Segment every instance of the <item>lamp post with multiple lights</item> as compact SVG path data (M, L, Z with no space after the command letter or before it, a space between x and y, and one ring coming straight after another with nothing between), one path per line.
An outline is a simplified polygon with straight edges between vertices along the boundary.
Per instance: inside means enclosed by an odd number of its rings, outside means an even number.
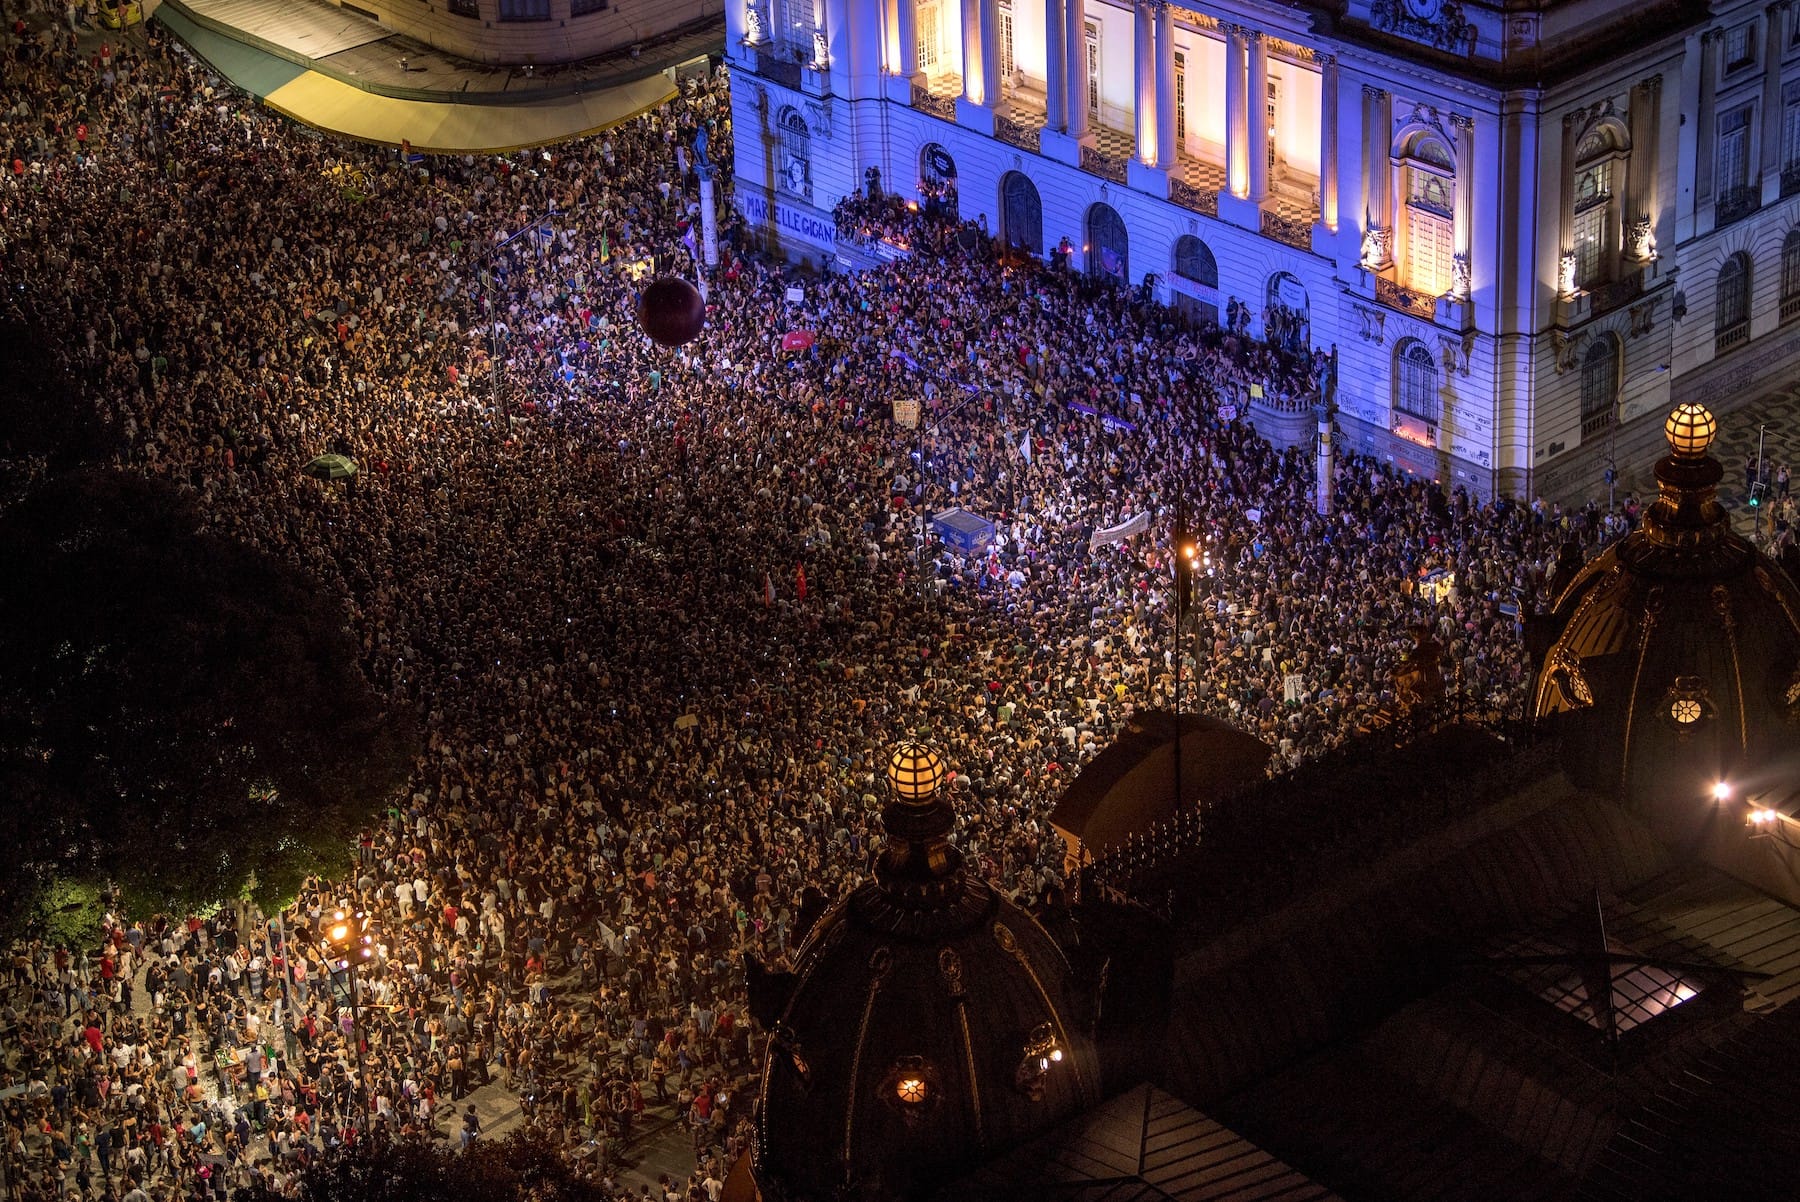
M369 1126L367 1085L358 986L358 966L374 957L375 949L371 917L363 910L349 911L338 908L324 928L320 943L332 972L347 972L351 1012L351 1038L356 1058L358 1107L360 1112L359 1128L366 1134Z

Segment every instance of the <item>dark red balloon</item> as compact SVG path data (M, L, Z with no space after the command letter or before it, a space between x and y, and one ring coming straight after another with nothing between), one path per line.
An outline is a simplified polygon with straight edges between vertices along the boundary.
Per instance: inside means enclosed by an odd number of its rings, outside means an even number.
M653 280L639 296L637 307L638 320L643 331L655 342L665 347L678 347L700 335L705 323L705 303L698 290L688 281L675 277L660 277Z

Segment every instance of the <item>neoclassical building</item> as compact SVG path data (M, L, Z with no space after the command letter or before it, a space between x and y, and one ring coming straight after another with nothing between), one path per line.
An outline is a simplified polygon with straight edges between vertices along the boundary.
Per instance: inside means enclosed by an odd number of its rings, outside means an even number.
M1338 347L1340 421L1352 447L1478 492L1595 494L1607 460L1659 437L1660 415L1687 391L1749 395L1800 359L1800 241L1793 194L1800 189L1800 20L1788 2L1707 7L1695 0L1549 0L1531 7L1466 0L1373 0L1291 5L1228 0L1189 7L1147 0L727 0L727 54L737 72L738 206L796 254L866 260L832 225L833 204L871 179L904 194L953 190L960 209L1017 248L1042 256L1067 238L1077 269L1155 285L1160 297L1197 317L1222 314L1232 297L1248 303L1258 329L1272 312L1317 347Z

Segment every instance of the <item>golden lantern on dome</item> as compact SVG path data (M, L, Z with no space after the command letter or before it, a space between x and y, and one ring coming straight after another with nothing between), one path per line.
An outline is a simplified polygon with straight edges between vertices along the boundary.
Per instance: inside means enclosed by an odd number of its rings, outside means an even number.
M1665 434L1674 455L1681 458L1699 458L1705 456L1716 434L1718 424L1713 414L1703 405L1692 402L1685 402L1676 407L1665 422Z
M891 754L887 770L888 780L895 793L902 801L917 802L929 797L940 785L945 774L943 762L936 752L925 744L915 741L903 741L896 746Z

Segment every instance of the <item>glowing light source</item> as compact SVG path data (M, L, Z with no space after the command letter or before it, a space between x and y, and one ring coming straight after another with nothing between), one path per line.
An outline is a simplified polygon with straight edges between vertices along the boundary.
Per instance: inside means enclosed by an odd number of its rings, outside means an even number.
M928 1086L922 1077L908 1076L897 1080L895 1087L896 1096L903 1103L910 1105L918 1105L923 1103L928 1095Z
M913 741L905 741L896 746L890 758L887 773L890 784L898 796L907 801L919 801L936 791L946 772L941 759L929 746Z
M1683 725L1690 725L1699 721L1703 714L1703 709L1699 701L1691 698L1681 698L1674 701L1671 706L1671 716L1674 721Z
M1712 796L1715 801L1722 802L1728 800L1732 794L1732 788L1728 782L1722 780L1715 783L1712 788Z
M1671 413L1665 424L1665 434L1674 455L1681 458L1698 458L1706 454L1716 434L1718 424L1712 413L1704 406L1694 402L1684 402Z

